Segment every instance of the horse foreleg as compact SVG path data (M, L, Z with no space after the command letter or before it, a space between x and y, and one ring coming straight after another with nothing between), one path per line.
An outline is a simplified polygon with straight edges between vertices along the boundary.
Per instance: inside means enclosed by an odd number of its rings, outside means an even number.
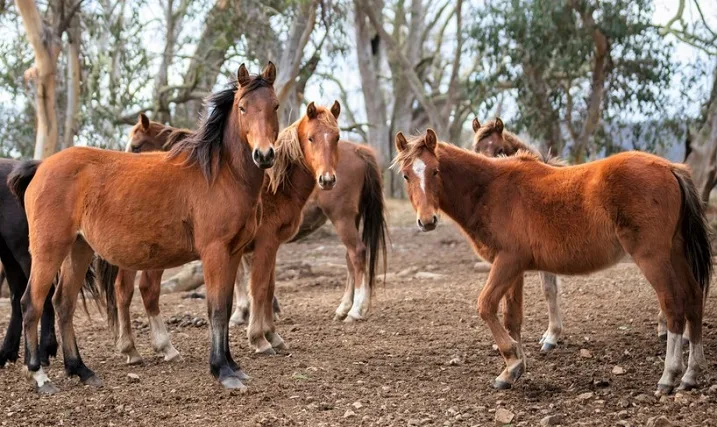
M522 346L521 330L523 317L523 296L524 278L522 274L507 291L504 297L503 312L503 323L505 328L510 336L517 344L517 357L525 362L525 358Z
M220 243L216 243L205 249L201 255L204 271L211 341L210 362L210 370L212 374L226 389L245 389L246 387L242 382L243 375L238 366L231 358L228 337L228 327L234 282L242 253L230 254L226 247Z
M554 349L557 345L562 329L562 322L559 304L559 296L558 292L559 286L559 281L557 275L540 271L539 275L547 304L549 316L549 323L548 328L541 338L540 343L542 344L541 351L545 353Z
M62 342L65 370L68 376L77 375L83 384L98 387L102 385L101 380L83 363L78 349L74 330L73 321L78 295L84 283L85 277L93 256L93 251L84 240L78 238L75 242L70 253L63 263L59 280L53 301L55 305Z
M525 365L520 347L520 342L515 340L501 324L497 314L498 308L503 297L510 291L509 296L506 300L506 306L511 306L507 311L514 317L516 312L515 303L522 300L522 296L518 299L516 291L511 289L517 286L518 280L523 275L523 271L518 260L504 258L499 255L494 261L486 284L478 297L478 313L487 324L506 363L506 367L494 382L494 387L498 389L508 389L522 375L525 369Z
M126 363L131 365L142 363L142 358L136 349L132 329L130 315L130 307L134 291L136 272L135 270L130 270L120 269L115 282L115 298L117 306L118 329L116 342L116 346L119 352L126 356Z
M230 324L236 326L246 324L248 320L250 307L249 296L247 290L247 286L246 272L251 269L245 267L251 254L245 254L242 260L239 264L234 286L234 292L235 306L230 320Z
M165 361L171 361L179 357L179 353L171 343L171 339L160 313L159 304L159 300L163 270L142 271L139 287L140 291L149 322L152 345L155 351L162 353Z

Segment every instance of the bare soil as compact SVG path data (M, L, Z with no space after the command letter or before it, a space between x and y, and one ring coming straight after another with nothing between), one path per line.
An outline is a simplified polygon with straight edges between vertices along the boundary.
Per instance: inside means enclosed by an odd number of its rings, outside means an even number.
M523 336L528 359L527 371L511 391L493 391L492 382L504 365L474 307L487 274L474 272L475 256L456 227L445 220L434 233L419 233L413 223L414 215L405 203L391 202L392 243L387 283L377 285L369 321L349 324L331 320L345 283L344 251L329 225L304 241L284 246L279 254L278 294L285 315L277 327L291 348L290 354L271 357L256 357L248 347L244 328L232 328L230 336L234 357L251 377L248 393L225 392L213 379L208 370L208 335L205 300L183 298L180 294L164 295L161 302L164 319L200 319L199 323L175 321L168 326L183 360L169 363L152 353L143 309L136 292L133 310L138 350L146 358L142 366L126 366L116 351L102 316L94 311L91 318L77 311L76 328L83 360L104 380L104 388L92 389L64 376L60 355L47 372L62 392L53 396L38 396L23 375L20 362L0 370L0 426L67 426L332 426L336 425L389 426L457 426L496 425L495 412L504 409L514 414L512 425L536 426L546 416L559 415L560 425L645 425L650 418L663 415L676 425L717 425L717 331L715 291L706 306L705 349L709 365L698 390L658 399L652 393L662 371L665 348L656 337L657 300L651 288L633 264L626 262L592 276L563 278L561 292L565 331L562 343L550 356L540 355L538 341L547 324L547 313L536 273L527 274ZM5 299L0 300L0 327L4 333L9 317L9 302ZM415 272L434 272L432 279L415 279ZM624 369L624 375L613 374L615 365ZM590 351L591 358L581 357L581 348ZM131 381L130 373L139 375L139 381ZM410 274L395 274L412 267Z

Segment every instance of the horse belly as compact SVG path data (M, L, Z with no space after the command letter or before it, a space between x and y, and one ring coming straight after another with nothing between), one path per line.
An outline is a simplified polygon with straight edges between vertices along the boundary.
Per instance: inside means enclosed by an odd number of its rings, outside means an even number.
M607 268L619 262L625 253L616 236L606 238L597 237L573 241L567 240L541 251L541 255L536 257L536 269L557 274L573 275L590 273Z

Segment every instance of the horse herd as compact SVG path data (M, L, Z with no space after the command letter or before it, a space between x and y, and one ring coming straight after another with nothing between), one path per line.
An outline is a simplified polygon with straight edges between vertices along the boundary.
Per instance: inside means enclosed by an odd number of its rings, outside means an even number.
M21 334L24 329L26 370L40 394L58 391L42 370L57 353L53 314L57 313L66 373L93 387L103 383L81 360L72 322L79 295L86 291L104 302L119 350L130 364L142 362L132 335L129 312L136 273L142 271L139 288L149 320L153 347L169 360L178 356L158 309L161 271L199 259L203 263L210 330L210 371L219 383L230 389L244 389L247 376L230 355L228 325L246 323L249 342L257 352L271 354L288 348L273 324L280 310L274 294L276 253L281 244L314 231L329 218L347 249L347 282L335 318L348 321L366 319L381 257L385 272L387 232L380 169L370 148L339 140L339 102L326 109L310 102L302 118L280 132L277 112L279 105L273 86L277 71L271 62L255 77L242 65L233 84L209 97L207 114L194 132L150 121L143 113L131 131L126 153L83 147L68 148L40 162L0 161L0 189L0 255L12 293L12 316L0 353L0 367L18 358ZM658 383L658 394L695 387L706 364L702 342L702 316L712 270L712 253L702 204L686 167L646 153L630 152L574 167L539 156L496 120L483 125L473 120L474 140L472 152L439 141L433 130L407 139L400 131L395 138L397 153L392 166L401 173L421 231L435 230L441 212L458 224L477 254L493 264L476 309L491 331L507 366L494 382L496 389L510 388L526 369L521 337L524 271L540 271L549 311L549 326L541 341L545 352L556 346L562 327L557 299L558 275L585 274L611 266L628 253L655 289L660 305L660 335L668 341L663 373ZM683 376L682 341L689 329L689 359ZM249 293L243 278L245 269L249 270ZM502 321L497 314L502 300Z

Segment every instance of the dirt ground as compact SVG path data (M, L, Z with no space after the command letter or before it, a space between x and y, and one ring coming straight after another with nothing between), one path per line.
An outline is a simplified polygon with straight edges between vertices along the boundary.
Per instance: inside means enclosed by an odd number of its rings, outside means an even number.
M369 321L347 324L331 320L344 286L344 251L329 225L301 243L285 245L279 254L278 292L284 315L277 328L291 348L290 354L271 357L254 356L248 346L244 327L230 331L233 356L251 377L246 394L224 391L208 374L208 329L204 321L197 327L175 322L169 326L173 341L183 358L178 362L166 363L151 350L144 312L136 292L132 310L139 352L146 358L142 366L125 366L100 315L94 312L90 321L82 312L75 319L82 358L104 380L104 388L90 389L64 376L61 357L55 360L47 373L62 392L53 396L38 396L24 377L19 363L0 370L0 425L141 426L332 426L336 425L389 426L468 426L495 425L496 411L514 413L513 426L534 426L553 414L562 425L645 425L651 417L664 415L676 425L717 425L717 302L714 291L706 306L705 349L709 365L698 390L657 400L652 393L662 371L665 349L656 336L657 301L650 286L630 262L587 277L563 277L561 296L565 327L562 344L549 356L540 355L538 341L547 324L547 312L536 274L527 274L523 334L528 360L527 371L511 391L493 391L492 382L503 366L487 328L476 314L475 301L487 275L473 271L476 258L454 225L444 220L435 232L421 234L413 224L414 215L406 203L391 203L391 245L388 282L377 285ZM175 294L161 297L164 318L206 319L205 301ZM0 327L4 333L9 317L8 300L0 300ZM432 279L417 280L413 272L433 272ZM625 369L622 375L613 374L615 365ZM591 358L581 357L581 348L590 351ZM130 381L129 372L139 375L139 381ZM395 275L411 267L411 274Z

